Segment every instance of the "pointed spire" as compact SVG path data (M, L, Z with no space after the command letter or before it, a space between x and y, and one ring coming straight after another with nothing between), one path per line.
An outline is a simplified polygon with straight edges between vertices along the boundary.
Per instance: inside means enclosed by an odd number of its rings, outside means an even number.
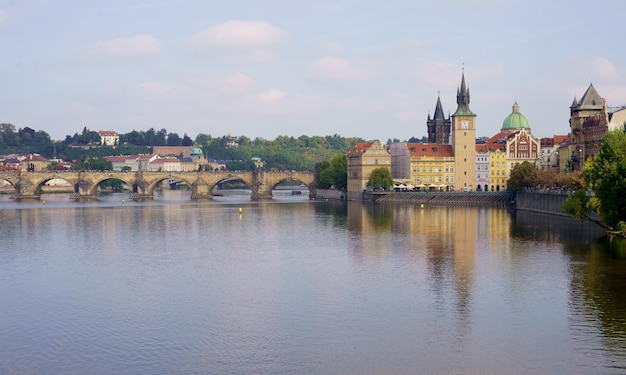
M465 82L464 69L463 70L461 84L460 88L457 89L457 102L458 106L455 115L476 115L472 113L469 107L470 99L470 94Z
M439 91L438 93L438 97L434 114L434 117L433 117L435 120L440 119L445 119L445 118L441 102Z

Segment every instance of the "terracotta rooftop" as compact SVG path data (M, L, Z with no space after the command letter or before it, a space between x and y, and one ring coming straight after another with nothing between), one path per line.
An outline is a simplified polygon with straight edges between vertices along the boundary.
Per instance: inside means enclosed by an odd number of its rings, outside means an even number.
M411 157L453 157L454 155L453 150L451 145L443 145L435 143L408 143L407 148Z

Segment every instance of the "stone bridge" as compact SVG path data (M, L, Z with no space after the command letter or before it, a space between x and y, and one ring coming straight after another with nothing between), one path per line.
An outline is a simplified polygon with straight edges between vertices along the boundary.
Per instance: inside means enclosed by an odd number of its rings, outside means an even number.
M272 172L260 170L252 172L150 172L145 171L133 172L107 171L78 171L0 172L0 179L9 182L15 189L15 199L39 199L45 183L53 179L61 179L66 181L74 187L74 199L93 199L98 197L100 183L112 179L120 180L132 188L131 199L142 200L152 199L154 188L163 181L175 180L182 181L191 188L191 199L212 199L212 189L219 183L228 180L242 180L252 191L251 200L258 200L272 199L272 190L279 183L285 181L296 181L305 184L310 192L310 197L315 197L316 180L313 172L286 171L282 172Z

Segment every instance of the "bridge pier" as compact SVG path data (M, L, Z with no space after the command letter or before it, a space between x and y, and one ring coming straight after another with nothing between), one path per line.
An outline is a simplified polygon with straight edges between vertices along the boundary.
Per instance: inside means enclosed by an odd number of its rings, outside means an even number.
M74 193L70 198L75 200L78 201L88 201L97 200L98 197L96 195L86 194Z
M131 200L138 201L143 201L152 200L154 199L154 195L150 194L131 193L130 198Z
M17 194L11 198L19 201L34 200L40 200L41 196L39 195L31 195Z
M202 179L198 178L192 183L191 188L192 193L190 198L194 200L205 199L209 200L212 199L211 187Z

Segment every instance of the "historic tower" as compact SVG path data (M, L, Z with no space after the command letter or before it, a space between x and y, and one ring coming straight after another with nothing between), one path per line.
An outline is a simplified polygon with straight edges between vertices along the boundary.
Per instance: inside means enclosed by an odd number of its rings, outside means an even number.
M451 124L450 115L447 120L444 115L439 94L433 118L431 118L429 114L427 121L428 138L428 142L432 143L443 144L450 144L450 140Z
M470 98L469 90L466 85L463 71L461 85L457 90L457 107L456 111L452 116L452 146L454 153L455 160L454 167L454 175L455 179L454 184L455 190L472 191L476 189L476 124L475 122L476 116L469 108Z

